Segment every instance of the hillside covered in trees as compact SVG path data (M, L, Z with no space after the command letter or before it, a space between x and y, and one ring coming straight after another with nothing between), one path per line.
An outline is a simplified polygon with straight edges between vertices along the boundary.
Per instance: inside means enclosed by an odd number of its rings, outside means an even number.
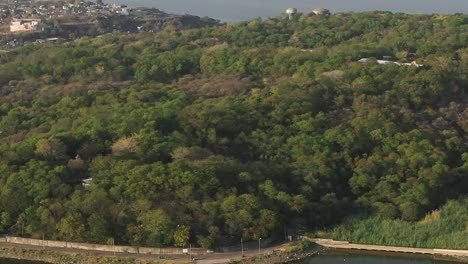
M467 143L468 121L468 15L412 15L372 12L337 14L327 17L305 14L292 21L281 17L185 31L168 30L152 34L110 34L97 39L81 38L73 43L26 46L0 55L0 233L56 239L105 243L113 239L120 244L159 246L184 246L190 243L209 248L230 244L234 241L284 236L284 232L303 232L329 228L352 216L369 217L368 224L374 220L412 224L423 219L426 214L441 207L450 199L466 205L468 190L468 158ZM466 209L457 215L458 221L443 222L463 236L468 230ZM376 63L383 58L404 63L415 61L422 67ZM334 231L337 237L360 237L344 227ZM356 62L362 58L370 58L366 63Z

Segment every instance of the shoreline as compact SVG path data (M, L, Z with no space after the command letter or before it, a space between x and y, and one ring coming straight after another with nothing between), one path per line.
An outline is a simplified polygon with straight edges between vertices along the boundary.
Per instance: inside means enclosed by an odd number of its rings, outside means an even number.
M361 254L372 256L386 256L399 258L403 258L408 257L418 259L428 259L445 261L449 261L459 263L468 263L468 259L459 258L451 256L439 255L416 254L414 253L404 253L384 251L365 250L351 249L327 249L326 254L332 255L336 252L341 253L345 253L351 255L363 255Z
M330 239L315 239L305 238L305 239L323 247L327 248L338 249L350 249L368 251L394 252L399 253L421 254L423 255L436 255L458 257L464 257L468 258L468 250L442 249L420 248L401 247L391 246L375 245L357 244L351 243L347 241L337 241Z
M234 264L252 264L256 263L281 264L285 264L296 263L303 260L323 253L328 254L335 252L354 254L401 257L417 257L426 259L427 258L451 261L458 263L468 263L468 250L436 249L412 248L385 246L376 245L354 244L347 241L337 241L329 239L313 239L304 237L302 241L313 243L308 247L300 251L273 253L259 257L255 257L248 259L244 259L230 262Z
M240 252L215 253L199 254L192 254L198 259L192 263L206 264L239 263L245 264L258 263L278 264L295 263L307 258L312 257L325 251L364 252L368 252L369 254L408 255L430 256L442 258L462 263L468 263L468 250L435 249L413 248L397 247L373 245L355 244L344 241L336 241L329 239L315 239L304 237L302 242L284 243L274 247L264 248L263 253L259 255L257 251L253 250L245 252L245 258L239 258ZM0 258L10 258L45 262L53 264L58 263L76 263L85 264L124 263L147 264L166 264L187 263L188 255L178 254L152 254L121 252L110 252L103 250L90 250L71 248L62 248L16 243L10 243L0 242Z

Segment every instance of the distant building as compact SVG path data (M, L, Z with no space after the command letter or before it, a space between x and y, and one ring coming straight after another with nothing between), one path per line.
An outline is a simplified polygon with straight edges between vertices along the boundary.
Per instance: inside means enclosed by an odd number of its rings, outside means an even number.
M89 187L91 184L93 179L92 178L89 178L82 180L82 186L85 187Z
M316 15L325 16L326 16L331 14L330 10L323 8L317 8L311 11Z
M395 64L399 66L410 66L421 67L425 65L419 64L415 61L410 62L412 63L402 63L393 61L383 60L377 60L375 61L379 64ZM359 60L356 62L365 63L366 63L370 61L368 58L363 58Z
M120 12L117 13L121 13L119 14L127 16L129 15L129 11L128 7L122 7L120 11Z
M295 8L289 8L286 10L286 14L288 14L289 20L293 20L297 13L297 9Z
M40 19L14 19L11 21L10 28L10 32L29 32L40 31L41 29L42 24Z
M60 39L56 37L51 37L53 38L48 38L44 41L49 42L58 42Z
M111 10L116 13L121 15L125 15L125 16L129 15L129 10L128 6L124 5L118 5L114 4L111 6Z

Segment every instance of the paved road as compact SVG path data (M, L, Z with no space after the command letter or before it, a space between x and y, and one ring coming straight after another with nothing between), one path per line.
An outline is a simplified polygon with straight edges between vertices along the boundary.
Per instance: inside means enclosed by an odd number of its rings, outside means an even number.
M187 255L166 255L162 256L158 255L126 253L118 253L99 251L64 248L45 247L11 243L0 242L0 248L19 248L53 252L85 254L101 256L110 256L127 257L139 259L146 259L161 260L161 258L168 260L168 263L187 263L189 258ZM197 264L219 264L228 263L232 260L242 258L240 250L239 252L216 253L212 253L194 256ZM262 248L260 255L266 254L279 249L288 244L282 244L271 247ZM244 252L244 256L247 258L259 255L258 250L249 250Z
M381 251L406 253L438 255L453 256L459 256L468 257L468 250L429 249L401 247L377 246L373 245L355 244L344 241L335 241L328 239L309 239L319 245L327 248L364 250ZM85 250L65 248L57 248L26 245L0 242L0 247L13 248L19 248L67 253L77 253L104 256L112 256L127 257L141 259L148 259L161 260L162 256L170 263L188 263L188 256L184 255L176 255L164 256L143 254L117 253L98 251ZM197 264L223 264L228 263L233 260L241 258L241 252L229 252L227 253L213 253L195 256ZM288 244L282 244L271 247L264 247L261 252L262 255L267 254L285 247ZM244 252L244 256L247 258L253 257L259 255L258 250L249 250Z

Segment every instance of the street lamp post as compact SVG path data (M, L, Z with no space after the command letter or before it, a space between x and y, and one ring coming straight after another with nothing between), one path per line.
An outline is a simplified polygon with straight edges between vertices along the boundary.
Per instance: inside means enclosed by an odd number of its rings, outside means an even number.
M112 239L113 253L114 257L116 254L115 240L113 237Z
M261 239L263 238L259 238L258 242L259 240L258 249L258 254L262 253L261 252Z
M243 238L241 238L241 247L242 257L244 257L244 251L243 242Z

